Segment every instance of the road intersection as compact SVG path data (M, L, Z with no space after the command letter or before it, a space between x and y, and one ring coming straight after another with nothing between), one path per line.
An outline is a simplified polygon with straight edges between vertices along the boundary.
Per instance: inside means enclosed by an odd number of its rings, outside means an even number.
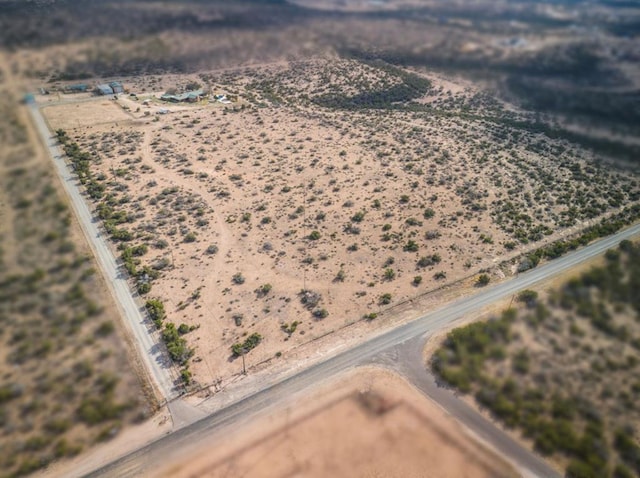
M283 402L290 395L347 370L378 361L376 357L396 351L395 368L476 434L515 463L525 476L554 477L559 473L533 453L523 447L503 431L472 409L450 391L437 386L433 378L425 370L420 357L415 351L420 349L427 337L440 330L447 328L464 316L481 310L486 306L563 272L616 246L621 241L632 237L640 233L640 223L533 270L470 296L465 297L358 345L301 371L277 383L272 384L206 417L116 461L89 476L140 476L154 463L179 449L181 444L204 440L237 423L248 419L254 414ZM403 354L403 349L413 349L414 353Z

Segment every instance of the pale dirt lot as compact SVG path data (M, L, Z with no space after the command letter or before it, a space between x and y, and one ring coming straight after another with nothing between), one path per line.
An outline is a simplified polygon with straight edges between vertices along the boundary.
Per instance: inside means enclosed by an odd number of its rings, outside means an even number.
M295 398L287 410L259 418L251 423L182 452L180 460L165 464L152 471L154 476L173 477L222 477L226 476L285 477L297 476L312 477L439 477L513 477L518 476L510 465L469 436L463 429L436 406L395 374L381 369L368 368L354 371L335 379L309 394Z
M97 125L102 124L118 124L132 119L132 115L128 114L114 101L109 98L95 101L89 101L81 103L73 103L62 106L58 106L51 108L45 108L43 112L52 124L56 124L58 128L66 130L80 127L85 124ZM65 95L66 101L73 101L73 95ZM85 99L85 95L79 98Z
M557 162L558 145L550 143L540 150L541 137L497 147L494 125L464 122L461 118L396 112L346 112L316 108L304 99L318 92L352 94L354 85L394 84L387 72L375 78L370 67L347 61L324 60L185 76L135 78L124 86L135 92L206 80L207 87L236 99L229 109L220 104L164 105L170 113L155 115L162 104L153 99L148 106L132 98L48 107L44 111L53 129L76 122L68 133L96 157L95 172L103 177L117 207L127 211L133 223L124 225L138 236L132 244L149 244L141 264L158 265L161 272L148 296L163 299L170 321L197 328L185 336L196 352L191 369L201 385L227 379L242 368L231 356L230 346L257 331L264 339L247 357L248 366L272 362L278 352L286 353L362 318L364 314L386 310L380 296L390 293L392 306L466 277L463 288L473 287L473 275L525 250L520 244L510 253L504 245L512 239L513 226L496 224L496 217L511 213L502 206L511 202L552 235L540 234L539 244L573 231L556 227L564 217L566 194L579 194L580 187L566 189L560 184L576 179ZM455 87L455 80L432 76L431 101L452 112L463 104L472 109L499 108L466 84ZM319 303L308 311L298 295L304 287L320 295ZM581 153L562 144L567 159L585 168ZM541 189L536 173L553 177L559 184ZM414 310L414 317L441 302L432 297ZM599 181L624 184L626 177L608 172ZM321 89L325 77L345 80L330 90ZM328 316L322 320L313 316L312 310L326 309ZM257 291L264 283L273 287L266 295ZM291 335L281 328L299 322ZM419 258L439 257L420 267ZM494 280L504 277L503 271L493 269ZM232 280L235 274L242 275L242 284ZM362 324L368 331L376 325ZM433 217L423 214L433 208Z

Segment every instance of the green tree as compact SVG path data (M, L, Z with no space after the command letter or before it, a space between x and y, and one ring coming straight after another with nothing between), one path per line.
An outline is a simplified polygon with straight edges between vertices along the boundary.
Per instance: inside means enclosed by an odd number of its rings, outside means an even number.
M478 277L476 281L476 285L481 287L486 285L490 283L490 277L487 273L483 273L478 276Z
M249 352L260 344L263 338L259 333L253 333L243 342L232 345L232 352L235 357L238 357Z
M154 323L157 327L161 327L162 323L166 316L164 305L159 299L150 299L145 302L145 307L150 317Z

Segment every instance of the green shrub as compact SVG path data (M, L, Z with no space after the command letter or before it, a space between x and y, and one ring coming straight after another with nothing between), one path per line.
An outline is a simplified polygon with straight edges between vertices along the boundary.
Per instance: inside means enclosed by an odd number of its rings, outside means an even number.
M326 318L329 314L327 310L323 308L318 308L313 311L313 316L317 319L321 319Z
M126 407L125 406L114 403L111 397L100 396L102 397L90 397L83 399L77 410L77 413L80 420L89 425L93 425L115 419L120 418Z
M520 374L524 374L528 373L530 364L530 360L527 351L523 349L518 352L513 358L512 366L514 371Z
M232 346L232 352L235 357L237 357L247 353L259 345L262 340L262 336L258 333L253 333L242 343L237 343Z
M486 286L490 282L490 278L488 274L487 274L484 273L479 275L476 281L476 285L482 287L482 286Z
M615 434L614 445L620 456L636 473L640 474L640 446L634 439L633 435L628 430L617 430Z
M68 457L72 457L78 455L82 450L82 445L73 445L68 442L65 438L61 438L54 446L54 456L57 458Z
M190 384L192 380L192 375L191 371L187 368L183 368L180 373L181 378L182 382L186 385Z
M430 256L422 256L417 262L417 266L423 268L421 267L426 267L431 266L437 264L441 262L441 256L436 253Z
M101 323L99 327L96 330L96 335L100 337L105 337L112 334L114 332L115 328L112 322L108 321L106 321Z
M61 418L54 418L47 421L44 426L45 430L49 433L55 435L59 435L65 432L70 429L72 425L69 419Z
M178 330L173 323L166 323L162 333L162 338L173 362L184 366L193 355L194 350L188 347L185 339L181 338Z
M362 222L366 214L364 211L360 211L356 213L351 217L351 221L354 222L358 223Z
M523 290L517 295L517 300L526 304L530 308L535 307L538 297L538 292L531 290Z
M151 290L151 286L150 282L146 281L139 281L137 285L137 290L138 294L143 295L147 294Z
M148 299L145 304L145 308L155 325L159 328L162 326L162 322L166 317L164 305L159 299Z
M409 252L417 252L419 249L419 247L417 243L413 240L409 240L405 246L403 247L404 251Z
M236 284L240 285L244 283L245 281L245 279L241 272L237 272L239 273L234 274L232 278L232 281Z
M295 332L300 322L296 321L295 321L290 324L283 324L281 327L282 330L290 336Z
M267 295L272 289L273 286L269 283L265 283L259 287L258 291L257 291L259 296L263 297Z

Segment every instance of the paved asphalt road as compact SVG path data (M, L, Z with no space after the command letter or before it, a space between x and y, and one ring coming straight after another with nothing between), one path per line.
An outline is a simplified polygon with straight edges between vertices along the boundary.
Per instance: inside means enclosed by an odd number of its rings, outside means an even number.
M96 223L79 189L78 182L71 170L70 166L66 164L56 139L49 129L37 105L31 104L29 109L40 136L48 148L54 164L67 193L77 217L104 274L107 283L119 307L124 318L135 338L136 346L147 370L163 397L168 400L177 397L179 393L174 386L174 374L166 352L144 311L135 301L125 275L120 271L116 259L106 243L107 239Z
M491 304L562 272L615 246L621 241L640 233L639 224L558 259L538 268L454 302L415 320L371 339L357 346L301 371L290 377L259 390L241 400L120 459L94 472L89 476L143 476L149 473L149 468L162 459L178 456L182 445L201 441L222 432L224 427L236 425L249 419L252 415L281 403L290 395L320 382L338 373L373 361L382 354L389 353L403 344L409 348L411 339L431 334L450 325L463 316L474 313ZM558 476L556 472L534 454L523 448L503 432L469 408L465 408L451 392L443 390L434 397L445 409L450 410L476 433L518 465L530 476L551 477ZM436 389L414 374L408 373L409 378L417 382L418 387L429 393Z

